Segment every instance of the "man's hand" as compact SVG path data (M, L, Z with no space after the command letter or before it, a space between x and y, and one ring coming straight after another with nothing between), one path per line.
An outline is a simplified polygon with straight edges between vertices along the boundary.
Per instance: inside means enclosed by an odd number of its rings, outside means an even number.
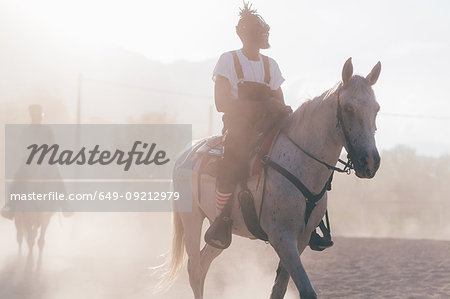
M276 98L272 98L270 99L269 99L267 104L269 113L278 113L284 115L288 115L292 113L292 109L291 107L284 104L283 102Z
M292 109L284 104L283 94L280 88L273 92L272 96L270 99L263 101L256 101L252 102L231 100L231 87L228 79L222 76L218 75L215 82L215 101L217 110L228 114L237 115L242 115L247 117L258 116L262 116L269 113L273 113L283 115L288 115L292 113Z

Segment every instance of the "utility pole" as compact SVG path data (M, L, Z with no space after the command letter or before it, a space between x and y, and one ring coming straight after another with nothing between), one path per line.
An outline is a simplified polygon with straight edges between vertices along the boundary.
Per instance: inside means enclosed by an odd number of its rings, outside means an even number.
M81 106L82 88L82 79L83 81L82 74L80 73L78 73L78 84L77 103L76 122L78 124L82 123L81 122Z
M82 90L82 82L83 78L81 73L82 72L78 73L78 85L77 102L76 121L77 126L76 135L76 147L78 150L80 143L80 127L79 127L81 123L81 110Z
M214 108L212 104L210 104L209 107L209 117L208 132L208 136L211 136L213 133L213 120Z

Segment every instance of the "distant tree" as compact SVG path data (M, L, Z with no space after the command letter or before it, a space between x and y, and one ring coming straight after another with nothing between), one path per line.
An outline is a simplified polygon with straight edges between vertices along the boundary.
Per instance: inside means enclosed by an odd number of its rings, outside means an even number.
M169 114L165 112L147 112L143 114L142 114L137 118L135 118L131 116L127 117L127 122L131 124L171 124L175 123L176 119L176 118L173 114Z
M335 175L329 202L331 217L336 229L346 232L360 232L361 226L368 226L366 233L380 236L401 237L450 238L450 183L450 155L438 157L428 157L419 155L412 149L405 146L398 146L381 153L381 166L375 177L370 180L362 180L353 176ZM441 226L446 224L449 229L443 231Z

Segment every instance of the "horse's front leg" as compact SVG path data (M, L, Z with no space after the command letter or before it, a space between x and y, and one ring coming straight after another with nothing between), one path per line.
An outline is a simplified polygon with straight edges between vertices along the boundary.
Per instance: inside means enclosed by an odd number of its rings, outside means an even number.
M276 276L270 299L280 299L284 298L287 288L290 276L286 269L283 266L280 259L280 261L276 272Z
M318 298L312 285L301 262L300 255L298 248L298 240L293 236L297 235L285 229L281 229L276 233L269 237L270 242L280 258L282 264L292 278L299 292L301 298Z
M18 255L21 256L22 252L22 246L24 230L23 219L23 215L19 213L16 213L15 216L16 235L16 237L18 245Z

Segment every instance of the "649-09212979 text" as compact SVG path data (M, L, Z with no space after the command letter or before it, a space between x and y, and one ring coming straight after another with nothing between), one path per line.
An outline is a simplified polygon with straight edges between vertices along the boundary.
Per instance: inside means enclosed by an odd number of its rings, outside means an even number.
M180 200L180 192L166 191L159 192L155 191L147 191L149 192L139 191L120 192L112 191L97 191L86 193L71 193L67 194L53 191L52 192L42 193L33 192L27 193L11 193L9 200L14 201L62 201L66 200L71 201L78 200L95 201L114 201L118 200L135 201L161 201Z

